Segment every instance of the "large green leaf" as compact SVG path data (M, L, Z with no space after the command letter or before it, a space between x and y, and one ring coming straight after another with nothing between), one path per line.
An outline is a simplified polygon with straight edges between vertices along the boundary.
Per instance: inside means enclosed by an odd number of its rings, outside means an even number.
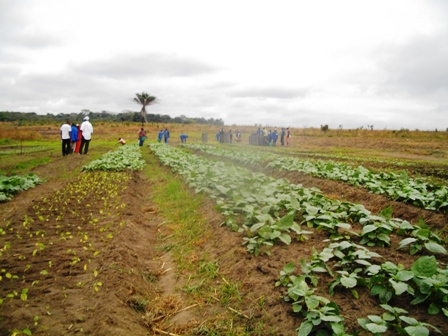
M378 333L382 333L386 332L388 328L387 327L386 325L381 325L374 323L367 323L366 326L367 330L375 334Z
M445 248L437 243L432 241L429 241L424 244L427 250L433 253L443 254L447 254L447 252Z
M437 267L437 261L435 257L433 256L424 256L419 258L419 259L415 261L411 268L412 272L417 276L421 276L430 277L436 273Z
M408 237L410 238L406 238L402 240L399 244L398 249L405 247L407 245L411 244L416 241L417 241L417 239L412 237Z
M290 235L286 233L282 233L279 237L280 240L287 245L289 245L291 243L291 239Z
M313 328L313 323L310 321L304 321L300 326L297 331L298 331L298 336L306 336L310 334Z
M409 334L407 335L416 336L428 336L429 334L429 330L425 327L421 325L416 325L418 326L409 326L403 329Z
M390 279L389 281L394 289L396 295L400 295L406 291L408 287L409 286L405 283L401 282L395 282L394 280Z
M413 278L414 277L414 273L410 271L403 270L398 272L395 277L399 280L402 281L407 281Z
M374 225L366 225L365 227L364 225L361 235L363 236L378 229L378 227Z
M341 283L344 287L348 288L352 288L356 286L357 282L358 281L354 278L350 277L342 277L341 279Z
M291 228L294 223L295 212L292 212L283 217L276 223L275 222L276 227L280 230L287 230Z

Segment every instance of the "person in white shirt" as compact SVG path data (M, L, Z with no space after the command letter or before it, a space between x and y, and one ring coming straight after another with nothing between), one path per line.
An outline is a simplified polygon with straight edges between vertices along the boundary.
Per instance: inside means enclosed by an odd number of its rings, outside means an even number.
M82 132L82 136L80 149L78 155L85 154L87 154L89 147L89 145L93 131L93 127L91 123L89 121L89 117L86 116L83 120L84 120L82 124L81 125L80 129Z
M63 124L60 129L61 133L62 145L62 155L65 156L69 154L70 154L71 131L71 128L70 121L68 120Z

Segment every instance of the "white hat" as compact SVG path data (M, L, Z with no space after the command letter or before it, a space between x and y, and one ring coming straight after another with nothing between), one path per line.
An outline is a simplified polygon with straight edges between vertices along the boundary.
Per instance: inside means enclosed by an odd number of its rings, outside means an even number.
M89 121L89 117L88 116L84 117L83 121L84 120L85 121Z

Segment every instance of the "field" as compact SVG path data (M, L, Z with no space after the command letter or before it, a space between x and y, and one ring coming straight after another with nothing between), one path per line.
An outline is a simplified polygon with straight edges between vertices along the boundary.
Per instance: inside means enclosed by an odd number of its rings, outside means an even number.
M294 129L289 147L261 147L248 145L248 136L256 127L240 127L244 141L230 145L216 143L217 127L194 125L147 125L148 138L141 150L136 144L139 124L99 124L93 123L95 130L88 155L62 157L58 125L34 126L0 125L0 175L9 176L33 173L43 180L34 187L14 194L11 200L0 202L0 335L275 335L367 335L448 334L448 277L446 248L448 239L448 132L340 130ZM144 166L119 171L82 168L123 147L142 155L125 161L144 162ZM158 130L170 127L171 138L168 146L156 143ZM179 144L180 132L189 134L186 146ZM127 146L118 145L118 137L126 138ZM116 165L120 159L115 157L106 163ZM203 134L208 134L208 143L202 143Z

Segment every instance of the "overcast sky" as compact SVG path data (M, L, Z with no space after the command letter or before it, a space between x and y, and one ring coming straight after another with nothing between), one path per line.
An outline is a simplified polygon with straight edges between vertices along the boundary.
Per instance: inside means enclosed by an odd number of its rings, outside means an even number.
M223 119L226 124L313 127L328 124L330 128L355 128L374 124L374 129L397 129L444 130L448 128L448 0L373 0L369 1L235 0L217 1L203 0L113 0L0 0L0 111L35 112L39 114L78 112L82 110L120 112L127 110L139 111L140 107L132 100L136 93L144 91L157 97L158 102L147 109L148 113Z

